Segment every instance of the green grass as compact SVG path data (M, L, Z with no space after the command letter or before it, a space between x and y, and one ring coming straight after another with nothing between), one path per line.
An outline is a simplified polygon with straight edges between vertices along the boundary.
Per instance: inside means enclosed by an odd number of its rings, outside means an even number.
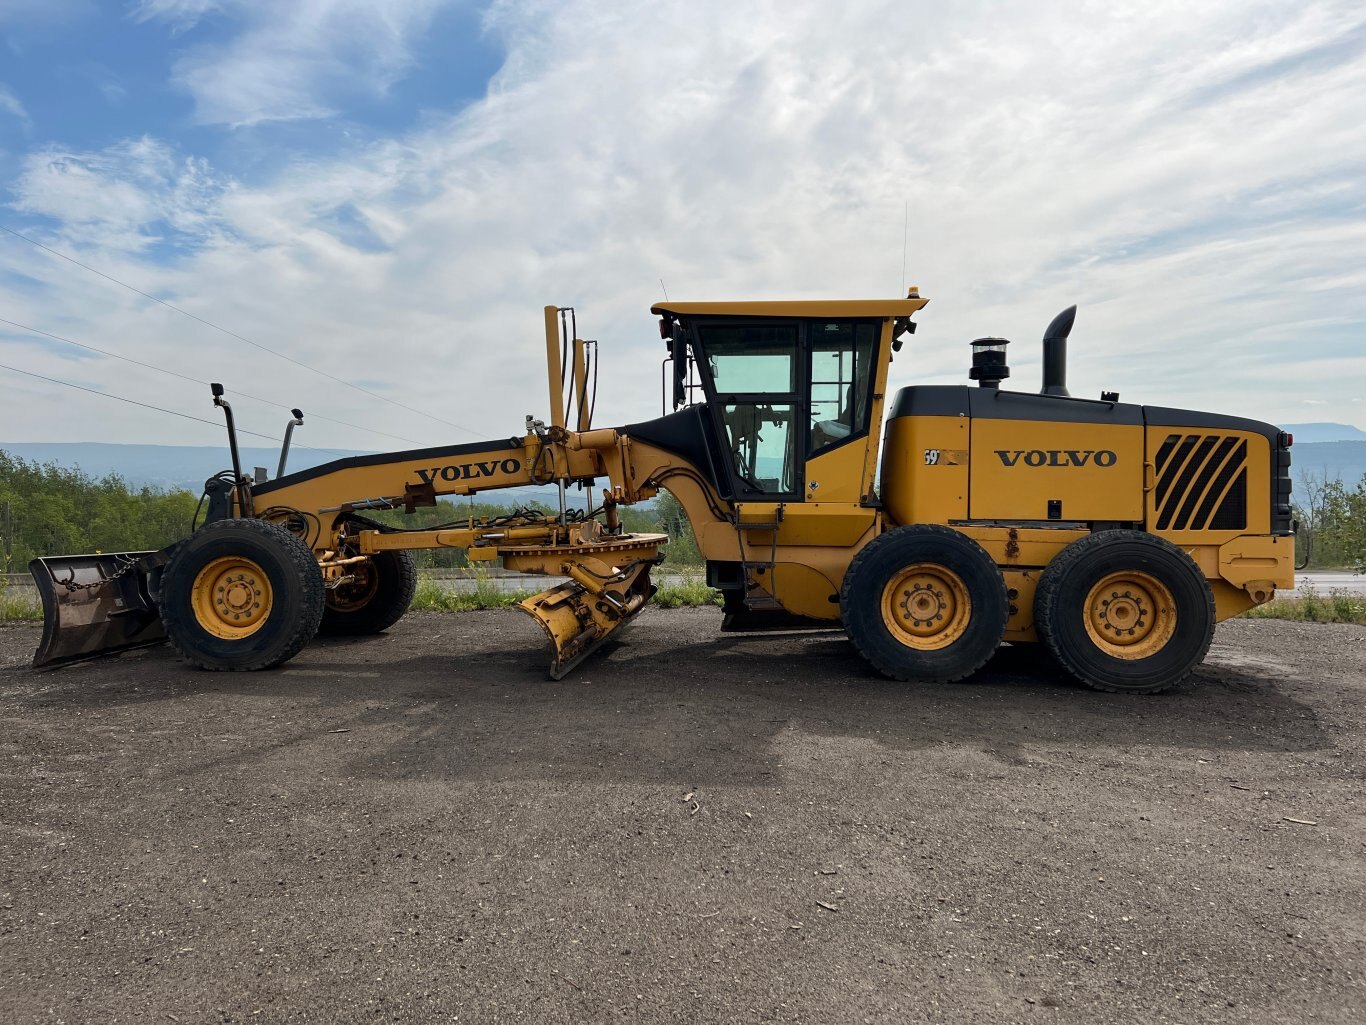
M420 611L449 612L462 612L506 608L516 604L533 593L529 591L503 591L497 588L487 574L474 574L475 586L474 591L458 591L446 588L425 575L420 577L418 587L410 609Z
M4 578L0 576L0 623L41 621L42 617L41 603L37 599L36 595L26 589L22 590L11 590Z
M722 602L721 593L715 589L707 586L701 574L697 576L686 576L681 584L660 586L653 599L653 603L664 608L699 607L712 605L719 606Z
M474 574L475 586L474 591L460 592L446 588L427 576L420 577L417 591L410 608L417 611L460 612L507 608L514 605L535 593L530 591L505 592L496 587L488 575ZM695 607L722 604L719 592L707 586L700 572L695 576L686 574L682 583L661 586L653 599L653 603L664 608Z
M1295 597L1278 597L1269 602L1242 613L1244 618L1279 619L1306 622L1343 623L1366 625L1366 596L1357 595L1336 588L1325 596L1306 586L1299 589Z

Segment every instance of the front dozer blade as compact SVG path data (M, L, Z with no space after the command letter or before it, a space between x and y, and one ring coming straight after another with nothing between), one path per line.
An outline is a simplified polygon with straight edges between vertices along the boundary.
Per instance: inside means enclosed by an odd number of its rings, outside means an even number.
M42 640L32 662L34 668L75 661L166 639L157 608L148 591L148 565L157 552L132 552L33 559L29 567L42 601L44 620Z
M655 589L649 582L647 572L641 574L630 591L609 593L596 596L578 583L571 580L520 602L517 607L534 618L544 629L552 645L553 658L548 671L552 679L560 680L582 661L612 638L644 608Z

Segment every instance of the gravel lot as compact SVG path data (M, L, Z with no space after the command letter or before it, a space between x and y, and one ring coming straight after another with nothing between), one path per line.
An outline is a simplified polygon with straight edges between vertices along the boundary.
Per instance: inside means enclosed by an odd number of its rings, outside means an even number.
M383 638L316 643L281 671L246 676L193 672L165 646L43 674L24 668L39 631L29 626L0 632L0 1022L809 1022L1286 1023L1366 1021L1365 627L1243 621L1222 625L1207 665L1171 695L1130 699L1075 689L1023 649L1005 649L972 683L908 687L873 676L839 634L717 635L717 610L647 611L622 640L558 684L546 679L539 630L514 612L411 616Z

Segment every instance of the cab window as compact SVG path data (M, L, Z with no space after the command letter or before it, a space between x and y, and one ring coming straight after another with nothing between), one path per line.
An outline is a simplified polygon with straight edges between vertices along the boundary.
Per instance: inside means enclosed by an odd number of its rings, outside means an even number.
M730 394L765 393L791 394L797 390L798 351L797 328L795 324L761 324L757 325L723 325L703 327L700 332L716 392L720 395Z
M871 393L872 364L878 324L873 322L814 321L809 324L809 343L811 358L809 415L810 423L808 454L814 455L862 433L868 428Z

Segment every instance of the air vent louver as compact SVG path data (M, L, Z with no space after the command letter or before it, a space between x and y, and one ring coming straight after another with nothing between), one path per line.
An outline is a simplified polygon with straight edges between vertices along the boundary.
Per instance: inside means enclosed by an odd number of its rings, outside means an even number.
M1221 435L1171 434L1159 446L1155 462L1157 477L1155 496L1157 530L1243 530L1247 523L1247 440Z

